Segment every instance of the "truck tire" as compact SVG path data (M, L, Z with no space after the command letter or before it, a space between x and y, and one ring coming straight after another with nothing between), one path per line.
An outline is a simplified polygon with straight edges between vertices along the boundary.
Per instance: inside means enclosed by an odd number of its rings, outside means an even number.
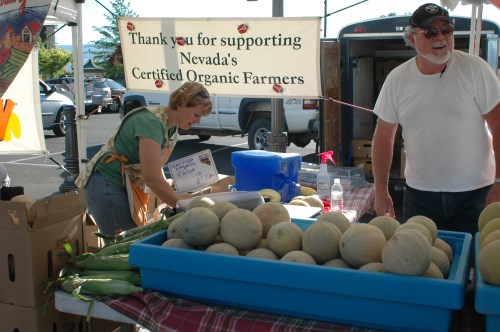
M110 112L118 112L120 108L120 102L119 98L115 97L114 99L113 97L113 101L105 106L106 110Z
M199 141L201 142L209 140L212 137L209 135L198 135Z
M266 119L259 119L252 123L249 129L248 134L248 145L250 150L267 150L268 148L267 137L271 130L271 124L270 120Z

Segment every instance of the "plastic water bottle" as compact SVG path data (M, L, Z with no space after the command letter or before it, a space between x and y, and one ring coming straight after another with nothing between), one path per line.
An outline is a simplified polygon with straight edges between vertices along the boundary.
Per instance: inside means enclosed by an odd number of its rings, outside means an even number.
M340 178L334 178L334 183L331 188L331 200L330 211L334 211L343 212L343 188L340 182Z

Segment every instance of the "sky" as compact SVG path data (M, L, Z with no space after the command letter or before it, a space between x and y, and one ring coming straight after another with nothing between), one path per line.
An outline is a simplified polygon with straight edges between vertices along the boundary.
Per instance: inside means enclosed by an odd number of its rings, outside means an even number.
M327 19L326 38L337 38L339 30L346 25L359 21L375 18L392 13L399 15L411 14L417 7L429 1L421 0L288 0L283 0L283 17L320 17L324 16L326 1L327 13L335 12L350 6L352 7L331 15ZM247 18L258 17L271 17L273 0L259 0L255 1L239 0L130 0L130 9L137 13L139 17L155 17L176 18L239 17ZM107 11L101 4L111 10L110 0L86 0L82 7L83 33L82 31L83 45L100 39L101 35L93 30L92 27L102 25ZM457 16L472 17L472 6L468 1L448 0L441 0L434 3L449 4L450 15ZM483 18L500 23L500 10L494 4L483 5ZM63 27L56 35L56 43L60 45L71 45L71 28ZM321 25L321 37L324 37L324 21Z

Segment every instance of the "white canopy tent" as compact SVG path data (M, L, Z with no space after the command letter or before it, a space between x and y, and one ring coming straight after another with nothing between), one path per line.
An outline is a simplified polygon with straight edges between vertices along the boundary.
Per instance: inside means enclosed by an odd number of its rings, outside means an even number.
M487 4L491 3L500 8L500 0L441 0L441 5L453 10L457 7L458 3L460 2L464 5L471 5L472 9L471 14L471 26L470 31L469 52L470 54L479 55L480 42L481 34L482 18L483 10L483 4Z
M83 65L82 19L82 6L85 0L52 0L50 8L44 25L58 25L65 24L72 28L73 69L74 71L74 82L75 104L77 114L76 116L78 149L79 169L83 168L81 160L85 160L87 155L86 148L85 123L84 78Z

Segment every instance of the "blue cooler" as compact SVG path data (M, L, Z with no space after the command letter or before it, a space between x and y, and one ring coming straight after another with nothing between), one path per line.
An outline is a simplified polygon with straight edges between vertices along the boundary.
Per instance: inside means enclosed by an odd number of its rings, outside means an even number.
M300 186L298 183L298 174L301 167L301 156L297 153L284 153L272 152L261 150L248 150L244 151L232 152L232 165L235 170L235 183L232 187L233 190L242 191L254 191L264 189L272 189L280 193L282 202L288 202L294 197L300 194Z

